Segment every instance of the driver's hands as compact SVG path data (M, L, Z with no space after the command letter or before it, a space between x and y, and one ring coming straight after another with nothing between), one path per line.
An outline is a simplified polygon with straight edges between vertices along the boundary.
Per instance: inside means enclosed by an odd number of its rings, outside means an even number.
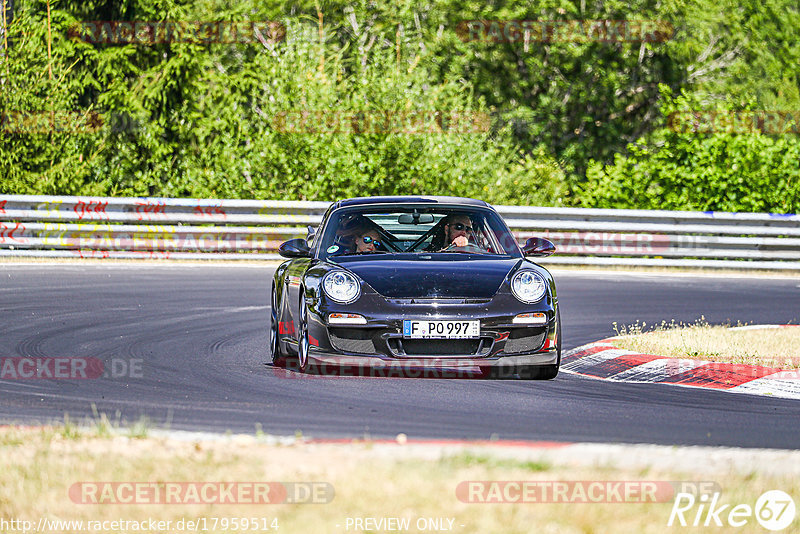
M457 236L453 241L451 245L453 246L460 247L464 247L468 245L468 240L466 236Z

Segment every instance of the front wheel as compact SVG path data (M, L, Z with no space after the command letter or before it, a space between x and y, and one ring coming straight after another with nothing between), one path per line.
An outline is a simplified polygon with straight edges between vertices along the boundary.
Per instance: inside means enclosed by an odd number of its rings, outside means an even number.
M557 332L557 337L556 341L557 345L557 360L556 364L542 366L538 366L524 369L519 373L521 378L525 379L544 380L551 380L557 377L560 367L561 359L562 335L560 313L560 307L557 312L556 328Z
M287 363L286 355L283 352L279 340L279 321L277 303L277 296L275 288L273 286L271 297L271 315L270 338L270 348L273 365L280 367L285 367Z
M299 372L306 373L309 369L308 357L309 349L308 315L307 305L302 291L301 289L299 308L300 318L299 322L298 343L298 354Z
M535 371L535 374L532 378L536 380L550 380L556 378L559 371L559 365L554 365L542 366Z

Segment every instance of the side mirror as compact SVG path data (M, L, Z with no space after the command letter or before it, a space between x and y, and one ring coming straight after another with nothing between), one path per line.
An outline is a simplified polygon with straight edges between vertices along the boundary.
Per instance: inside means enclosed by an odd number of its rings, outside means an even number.
M522 249L525 256L542 257L548 256L554 253L556 249L554 244L550 241L546 239L537 237L533 237L528 239Z
M311 251L305 239L299 238L292 239L281 244L279 248L279 254L284 257L289 258L296 258L311 257Z

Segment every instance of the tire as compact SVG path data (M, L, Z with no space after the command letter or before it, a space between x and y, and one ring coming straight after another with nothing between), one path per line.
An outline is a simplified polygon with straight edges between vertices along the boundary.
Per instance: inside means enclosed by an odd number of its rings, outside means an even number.
M308 319L308 312L303 290L301 287L300 293L299 312L300 316L299 320L298 345L298 368L301 373L305 373L309 371L309 364L308 360L309 344Z
M559 365L548 365L546 366L542 366L536 370L533 379L538 380L550 380L555 379L559 371Z
M562 336L560 313L560 307L557 312L556 328L557 328L557 364L531 367L521 370L519 374L521 378L531 380L551 380L557 377L560 368L561 358Z
M279 341L279 322L277 306L277 295L274 286L271 293L271 315L270 338L270 349L273 365L280 367L286 367L287 363L287 359L281 348Z

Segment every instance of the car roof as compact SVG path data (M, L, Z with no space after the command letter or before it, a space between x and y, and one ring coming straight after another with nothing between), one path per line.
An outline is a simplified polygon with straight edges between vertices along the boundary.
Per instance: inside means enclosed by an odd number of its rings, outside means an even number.
M372 197L360 197L342 200L339 201L332 206L333 210L341 207L374 204L413 204L417 203L430 204L437 204L460 205L480 207L490 207L485 201L462 197L440 196L376 196Z

